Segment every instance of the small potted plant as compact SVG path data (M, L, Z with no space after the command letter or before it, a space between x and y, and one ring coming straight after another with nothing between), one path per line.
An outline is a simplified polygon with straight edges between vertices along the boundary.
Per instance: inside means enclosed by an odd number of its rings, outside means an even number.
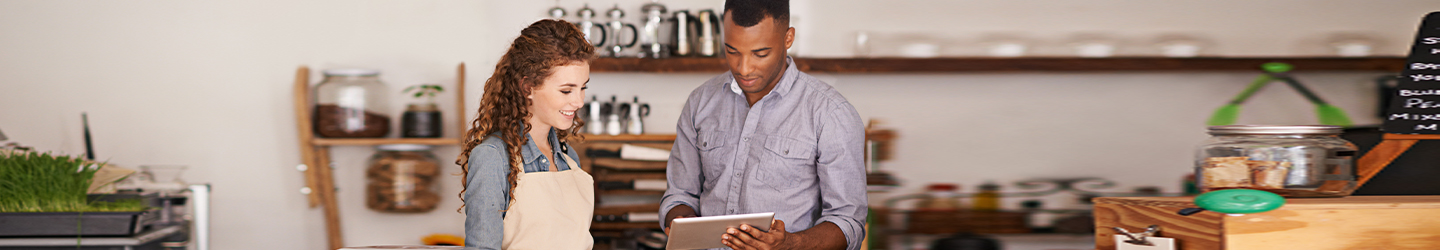
M414 98L424 98L426 102L408 104L406 110L402 116L401 133L403 138L437 138L442 136L442 118L441 113L435 101L435 96L444 90L442 86L430 84L423 84L408 87L402 92L413 95Z

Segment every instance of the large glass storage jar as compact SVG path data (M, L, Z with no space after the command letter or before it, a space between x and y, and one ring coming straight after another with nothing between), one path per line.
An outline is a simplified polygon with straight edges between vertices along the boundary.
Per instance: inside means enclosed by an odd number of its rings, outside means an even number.
M1279 126L1245 125L1210 126L1208 133L1212 135L1198 150L1195 166L1197 185L1202 192L1239 188L1269 191L1287 197L1336 197L1349 195L1356 187L1354 161L1357 146L1339 137L1342 131L1339 126L1309 125Z
M426 212L434 209L440 201L438 180L439 172L438 161L429 150L430 146L410 144L391 144L377 146L378 150L369 161L370 165L366 172L367 179L366 204L370 209L387 212Z
M378 70L356 69L333 69L324 71L325 79L315 87L315 107L313 117L316 134L322 137L347 138L363 138L384 137L389 133L391 124L388 109L387 95L389 90L378 78Z

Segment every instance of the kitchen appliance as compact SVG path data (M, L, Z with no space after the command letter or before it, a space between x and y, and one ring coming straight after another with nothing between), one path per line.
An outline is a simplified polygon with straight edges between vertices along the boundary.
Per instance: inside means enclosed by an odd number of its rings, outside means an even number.
M607 25L608 33L611 37L604 49L606 56L613 57L624 57L624 50L635 46L639 36L638 31L634 25L622 22L625 15L624 11L619 8L617 3L613 8L607 11L607 15L610 19ZM621 34L625 28L629 28L631 39L629 43L621 43Z
M593 20L596 15L595 11L589 7L587 2L576 14L580 18L577 25L582 32L587 42L590 42L593 46L598 47L604 46L606 40L607 30L605 26L599 25ZM595 33L591 30L598 30L598 41Z
M699 56L704 56L709 57L717 55L719 50L720 29L721 21L719 17L710 9L705 9L697 12L696 15L698 27L697 31L699 31L696 37L696 50Z
M626 112L623 110L616 110L624 108L616 106L617 101L616 100L617 97L612 95L610 102L603 104L602 109L603 107L602 113L607 113L605 116L605 133L609 135L618 135L622 133L623 128L620 113ZM606 110L611 112L603 112Z
M548 10L547 13L550 18L560 20L564 20L564 18L567 14L564 8L560 7L558 2L560 1L556 0L556 6Z
M664 58L670 56L670 48L661 43L664 17L667 11L666 7L658 2L658 0L654 0L642 6L641 10L644 16L643 32L640 33L638 38L641 48L639 56L643 58Z
M688 10L678 10L674 12L671 22L670 34L668 37L673 55L678 56L689 56L694 54L694 47L696 31L695 17L690 14Z
M625 117L623 123L626 129L625 133L632 134L643 134L644 130L643 121L642 121L644 117L649 115L650 107L648 104L640 103L638 97L634 97L633 102L621 104L621 110Z
M584 110L587 115L585 119L586 123L586 131L590 134L604 134L606 123L604 119L608 115L609 107L605 107L610 104L599 102L597 96L592 96L592 100L584 107Z

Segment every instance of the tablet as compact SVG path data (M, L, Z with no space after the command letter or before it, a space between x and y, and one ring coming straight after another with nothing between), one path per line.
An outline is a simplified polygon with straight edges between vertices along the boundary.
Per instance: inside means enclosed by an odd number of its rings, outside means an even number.
M674 219L671 223L666 249L697 249L720 248L725 247L721 240L727 229L732 227L737 228L742 224L748 224L763 231L768 231L774 216L773 212L761 213L683 218Z

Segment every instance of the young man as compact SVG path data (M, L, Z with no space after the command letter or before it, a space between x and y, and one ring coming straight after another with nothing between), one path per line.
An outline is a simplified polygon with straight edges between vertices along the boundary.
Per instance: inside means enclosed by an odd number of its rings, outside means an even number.
M789 27L788 0L730 0L725 3L723 49L729 72L709 80L691 93L677 123L677 136L667 168L669 187L662 200L662 226L668 227L673 218L768 212L775 212L775 220L768 232L745 225L715 237L727 246L737 249L859 249L863 238L867 204L863 158L864 130L858 114L848 101L829 85L799 71L785 52L794 40L794 29Z

